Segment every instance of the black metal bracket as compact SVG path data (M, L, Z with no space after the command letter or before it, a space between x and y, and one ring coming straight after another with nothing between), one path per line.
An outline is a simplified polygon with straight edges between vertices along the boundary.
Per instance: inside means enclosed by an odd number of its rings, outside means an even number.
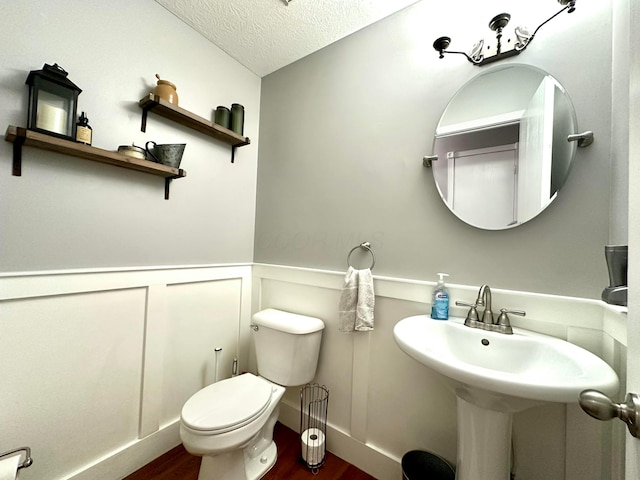
M141 130L142 132L146 132L147 117L148 112L153 108L153 105L149 106L147 106L143 107L143 111L141 121Z
M174 179L181 178L185 175L184 171L180 169L179 172L183 175L178 175L169 177L165 177L165 197L164 195L165 200L169 200L170 190L171 181Z
M16 137L13 146L13 158L12 175L17 176L21 176L22 158L22 147L27 137L20 135Z

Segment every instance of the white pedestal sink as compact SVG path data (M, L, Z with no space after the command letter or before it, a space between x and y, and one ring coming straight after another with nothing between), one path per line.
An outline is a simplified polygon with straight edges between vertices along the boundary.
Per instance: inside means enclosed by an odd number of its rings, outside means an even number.
M510 335L466 327L462 318L452 317L447 321L433 320L427 314L403 319L394 326L394 337L399 347L412 358L443 375L457 396L458 446L456 480L510 480L511 427L513 413L547 402L573 403L578 401L579 392L588 389L596 389L610 395L618 392L619 384L617 375L605 361L580 347L559 339L518 328Z

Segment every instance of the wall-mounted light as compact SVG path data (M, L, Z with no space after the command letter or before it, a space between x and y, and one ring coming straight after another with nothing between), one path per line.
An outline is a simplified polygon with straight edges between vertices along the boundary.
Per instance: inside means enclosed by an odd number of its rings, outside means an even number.
M496 33L496 41L495 45L485 44L484 38L475 44L469 54L459 51L446 51L451 42L451 38L444 36L437 39L433 44L434 49L439 52L439 58L443 59L445 53L461 54L465 56L467 60L475 65L480 66L519 54L530 44L540 28L554 18L566 10L568 13L572 13L575 9L576 0L557 0L563 7L562 9L539 25L532 33L525 27L519 26L514 29L513 35L503 39L503 30L509 23L511 16L507 13L503 13L496 16L489 22L489 28Z

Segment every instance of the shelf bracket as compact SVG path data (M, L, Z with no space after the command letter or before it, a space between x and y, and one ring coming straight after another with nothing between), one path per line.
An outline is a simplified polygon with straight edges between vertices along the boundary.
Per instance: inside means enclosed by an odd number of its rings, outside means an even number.
M26 136L18 135L15 140L13 146L13 157L12 176L21 176L22 158L22 147L26 140Z
M170 188L171 181L173 180L173 177L169 177L165 178L165 194L164 196L165 200L169 200Z
M231 163L234 163L235 154L236 146L234 145L232 145L231 150Z
M149 111L153 108L153 105L149 106L147 106L143 107L143 110L141 122L141 130L142 132L146 132L147 115Z

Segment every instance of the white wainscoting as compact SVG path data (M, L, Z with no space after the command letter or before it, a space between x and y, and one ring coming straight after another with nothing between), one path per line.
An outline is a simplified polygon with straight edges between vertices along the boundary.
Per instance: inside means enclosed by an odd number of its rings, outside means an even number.
M0 452L27 444L33 449L34 465L20 473L23 480L90 479L120 479L179 443L178 420L181 406L190 395L213 379L215 346L223 348L219 366L220 377L229 377L233 357L239 358L240 370L256 371L250 339L251 312L270 307L321 317L326 323L316 381L330 388L328 449L381 480L401 479L400 459L407 450L425 449L455 461L456 445L455 398L438 376L400 352L392 338L392 327L403 317L428 312L432 282L375 276L376 302L376 328L372 333L342 334L337 330L337 305L344 272L259 264L87 270L0 275L0 357L4 386L0 391ZM516 415L514 429L518 480L555 479L622 480L624 426L592 420L573 406L550 404ZM603 356L624 378L626 315L597 301L494 289L494 310L505 307L527 310L527 317L513 317L514 325L567 339ZM299 423L299 388L289 388L281 407L281 421L296 431ZM450 285L452 300L475 300L478 286ZM452 306L453 315L464 315L466 310Z
M0 275L0 359L3 387L0 391L0 452L28 444L32 449L34 464L20 473L23 480L62 479L86 480L122 478L179 443L178 419L182 405L190 395L212 381L215 374L214 349L221 346L218 369L221 378L230 377L233 358L240 358L240 368L247 368L251 309L251 265L200 267L50 272Z
M439 376L408 357L396 345L392 335L393 326L405 316L428 313L433 282L374 276L376 295L375 328L373 332L346 334L338 332L337 306L345 272L339 272L272 265L256 264L253 268L256 309L271 307L322 318L325 322L317 381L330 389L328 436L328 449L381 480L396 480L401 477L400 458L408 450L421 449L436 453L455 463L456 453L456 415L454 394L447 389ZM548 404L517 414L514 419L514 438L516 454L515 478L524 480L573 479L605 480L624 479L621 468L624 462L624 429L612 423L597 422L581 412L577 405ZM511 317L515 326L555 336L580 345L605 359L624 377L626 333L626 314L599 301L493 289L493 311L509 308L526 310L526 317ZM299 424L299 389L293 388L286 393L281 410L281 421L296 431ZM456 300L470 302L475 299L479 286L449 285L453 315L464 316L467 309L454 306Z

